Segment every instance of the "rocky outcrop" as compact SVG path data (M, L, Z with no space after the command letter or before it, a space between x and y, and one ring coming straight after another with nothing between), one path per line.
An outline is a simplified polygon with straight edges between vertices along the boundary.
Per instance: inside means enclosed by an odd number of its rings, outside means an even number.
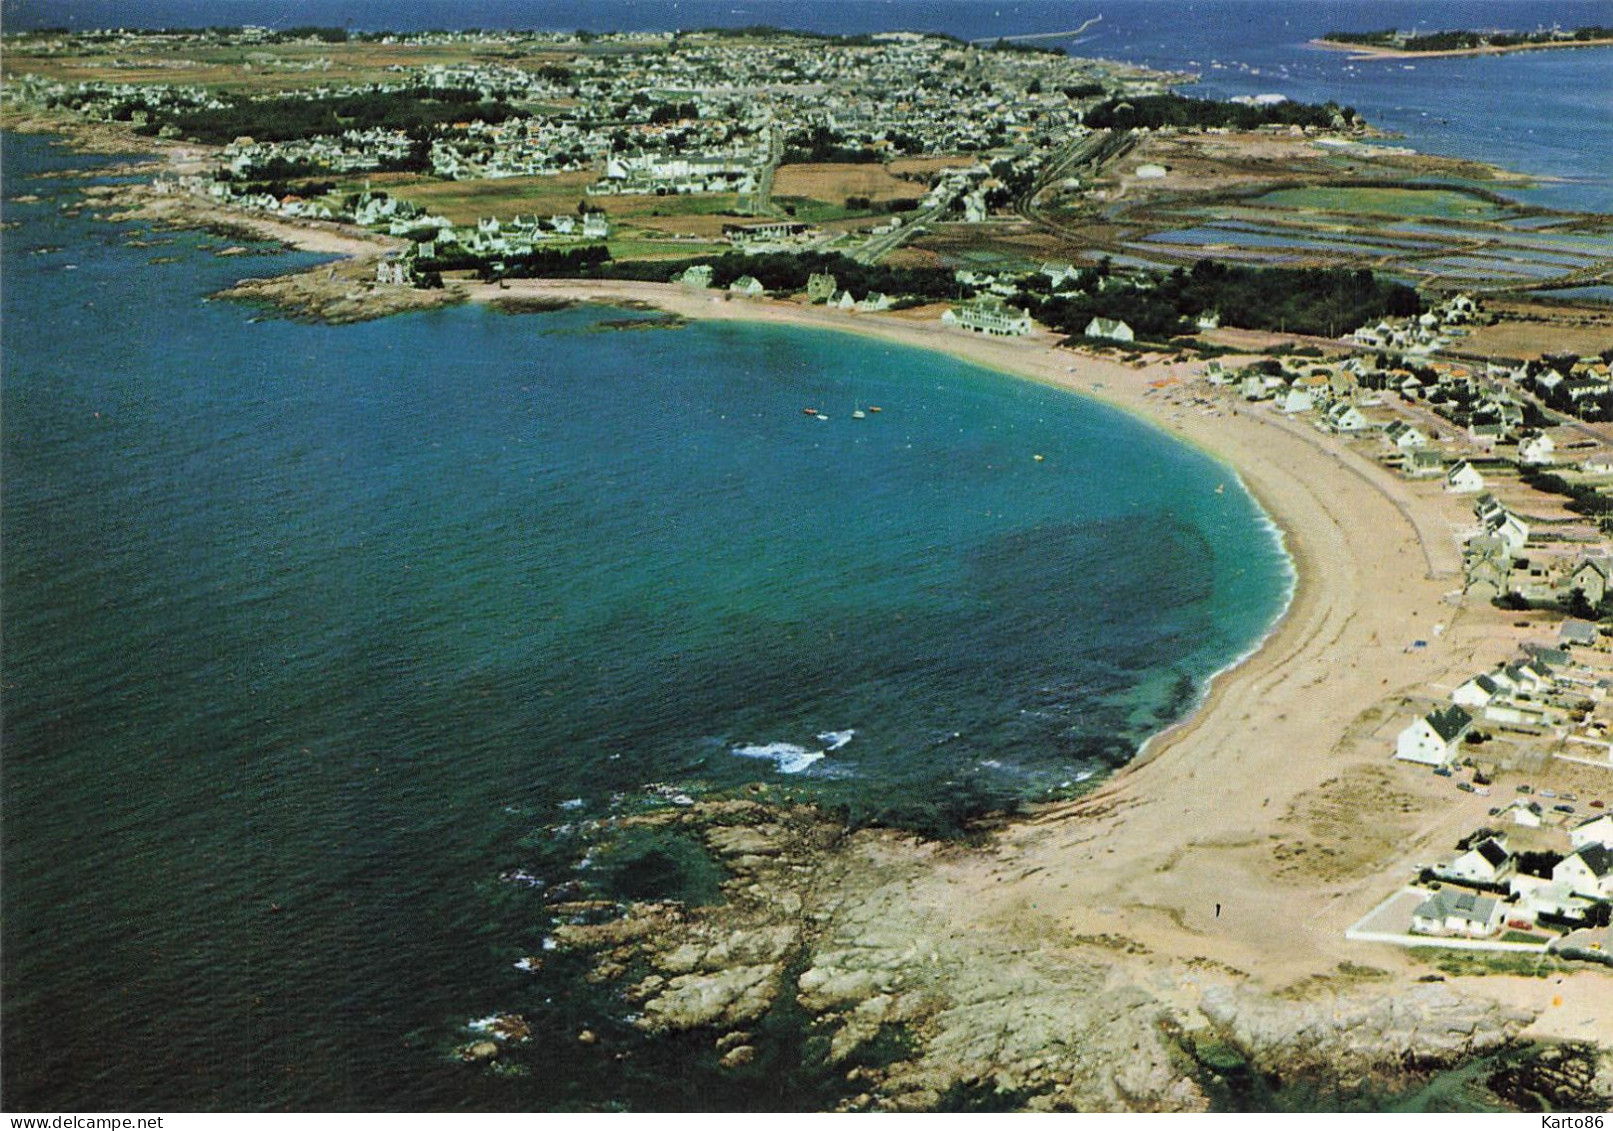
M1545 1049L1520 1063L1506 1066L1489 1077L1487 1085L1495 1094L1524 1111L1583 1112L1602 1112L1613 1110L1613 1051L1599 1050L1593 1045L1574 1042Z
M639 1024L649 1030L679 1030L748 1024L772 1006L785 987L785 968L796 958L803 940L806 881L819 854L841 834L811 810L770 807L747 801L725 801L623 822L623 829L661 826L698 836L709 853L726 864L731 876L724 886L725 902L715 907L686 908L673 904L632 904L621 918L605 922L560 926L553 935L560 946L594 952L598 969L612 977L648 966L653 972L624 989L625 996L642 1006ZM749 1059L744 1055L728 1058L733 1067Z
M1531 1018L1442 983L1416 983L1387 992L1383 981L1322 979L1303 995L1268 992L1233 968L1199 959L1185 964L1116 935L1076 933L1058 922L1037 920L1033 904L1009 921L966 930L933 877L972 849L926 843L889 831L846 832L811 809L728 800L632 819L623 824L693 836L727 869L723 903L705 908L659 903L631 905L616 920L561 926L553 936L562 947L591 953L597 977L615 981L648 1032L709 1032L717 1065L739 1072L757 1056L769 1010L792 1010L814 1037L827 1037L825 1063L847 1082L841 1107L853 1110L925 1110L978 1103L1040 1110L1197 1111L1211 1106L1205 1088L1214 1072L1196 1052L1202 1042L1269 1077L1386 1084L1505 1047Z
M768 1009L779 991L780 966L774 964L736 966L707 973L692 973L657 981L645 1005L645 1025L651 1028L689 1029L714 1025L732 1026L754 1021Z
M1392 993L1359 990L1298 1001L1256 993L1246 988L1223 985L1206 987L1199 1006L1200 1012L1257 1065L1289 1073L1368 1074L1394 1069L1445 1065L1501 1048L1512 1042L1533 1016L1482 998L1462 996L1442 983L1419 983Z

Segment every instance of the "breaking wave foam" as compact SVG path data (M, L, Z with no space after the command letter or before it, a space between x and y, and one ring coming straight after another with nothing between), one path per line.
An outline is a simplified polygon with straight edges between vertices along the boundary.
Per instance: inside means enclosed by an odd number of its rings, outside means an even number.
M781 773L792 774L803 772L816 762L826 757L823 750L813 751L791 743L778 742L765 744L752 744L735 747L731 752L737 756L773 760Z
M787 774L795 774L803 772L826 757L827 753L839 750L851 742L855 735L854 729L819 733L815 736L819 742L824 744L822 749L813 750L801 745L785 742L739 745L730 752L736 756L769 760L774 762L779 772Z

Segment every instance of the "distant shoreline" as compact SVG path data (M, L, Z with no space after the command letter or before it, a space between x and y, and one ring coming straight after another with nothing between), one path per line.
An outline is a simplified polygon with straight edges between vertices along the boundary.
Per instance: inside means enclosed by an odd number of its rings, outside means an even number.
M1440 50L1419 51L1330 40L1324 37L1311 40L1310 45L1332 50L1349 51L1354 59L1406 59L1479 56L1554 49L1608 47L1613 46L1613 39L1602 39L1579 41L1554 41Z

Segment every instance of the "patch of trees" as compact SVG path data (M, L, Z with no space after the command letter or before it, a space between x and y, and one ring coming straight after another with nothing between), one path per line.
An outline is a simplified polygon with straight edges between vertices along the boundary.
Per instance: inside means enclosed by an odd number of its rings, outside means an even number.
M241 100L223 108L156 112L138 132L154 134L163 126L172 125L180 134L210 144L225 144L243 135L258 141L291 141L372 128L393 129L423 134L435 128L471 117L494 123L527 114L503 101L481 101L478 92L416 88L402 91L376 92L316 99Z
M349 31L341 27L297 26L272 32L268 37L268 42L278 43L311 40L327 43L346 43L349 39Z
M251 191L267 193L278 198L293 195L307 199L322 197L335 191L338 183L328 180L319 181L311 180L299 182L279 181L267 181L250 185Z
M566 250L539 248L523 255L506 256L497 261L504 264L503 270L495 270L493 262L478 263L478 274L485 280L510 278L584 277L590 270L610 261L610 253L604 245L595 244ZM433 270L443 269L434 261L428 267Z
M872 292L937 299L954 297L958 288L951 269L936 267L907 268L864 264L834 252L782 252L751 254L735 253L682 261L634 261L613 263L598 273L606 277L653 281L669 281L691 265L711 265L713 287L724 288L744 275L754 276L768 291L789 292L804 290L811 274L833 273L838 286L860 297Z
M1044 300L1034 314L1042 322L1067 333L1080 334L1094 316L1125 321L1138 336L1161 342L1191 329L1188 321L1208 312L1219 312L1222 325L1250 329L1337 336L1372 320L1418 314L1423 306L1415 291L1406 285L1378 280L1370 271L1335 268L1300 269L1251 267L1201 260L1189 271L1179 269L1140 286L1103 288L1099 271L1084 275L1079 294L1060 294Z
M250 173L245 179L252 181L260 180L282 182L296 178L316 175L330 172L325 166L309 158L301 157L294 160L281 156L276 156L268 161L252 166ZM235 179L226 172L214 179L230 180Z
M1561 853L1543 851L1520 851L1515 858L1517 871L1522 874L1540 878L1549 879L1553 868L1564 858Z
M879 154L859 143L847 144L846 140L819 124L810 130L794 133L788 137L783 159L784 163L878 163L881 159Z
M1034 316L1043 323L1072 336L1080 336L1094 317L1124 321L1139 339L1163 342L1184 332L1187 325L1178 306L1155 287L1086 291L1075 294L1062 294L1049 297L1033 310Z
M1005 38L1000 38L986 47L988 51L1030 54L1041 54L1062 57L1066 55L1065 48L1056 45L1044 46L1034 43L1010 40Z
M902 213L916 210L920 202L914 198L902 198L884 201L874 201L865 196L848 196L844 202L844 207L850 211L885 213Z
M1520 465L1519 478L1532 487L1543 492L1565 497L1570 500L1564 507L1571 512L1599 518L1613 514L1613 500L1599 493L1594 487L1581 483L1571 483L1561 476L1530 465Z
M692 102L669 102L656 105L650 114L650 123L655 124L664 124L684 120L698 119L700 115L696 104Z
M999 184L986 193L986 203L989 209L1004 207L1016 199L1028 193L1035 184L1037 170L1033 167L1016 167L1012 161L1004 159L992 163L990 171ZM961 210L961 200L954 205Z
M1334 101L1319 105L1290 101L1266 105L1259 105L1191 98L1169 93L1129 98L1111 98L1085 113L1084 124L1096 129L1175 128L1227 128L1247 130L1266 125L1293 125L1326 129L1352 125L1360 120L1353 107L1340 107Z
M1067 85L1060 87L1060 91L1070 100L1102 96L1105 92L1105 87L1100 82L1091 81L1082 83Z

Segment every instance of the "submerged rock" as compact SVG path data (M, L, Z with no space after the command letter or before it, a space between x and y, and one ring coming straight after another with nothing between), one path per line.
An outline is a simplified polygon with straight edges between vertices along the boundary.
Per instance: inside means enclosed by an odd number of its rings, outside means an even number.
M720 1058L719 1065L725 1069L733 1069L751 1063L756 1054L756 1050L753 1046L745 1045L740 1045L731 1049Z

